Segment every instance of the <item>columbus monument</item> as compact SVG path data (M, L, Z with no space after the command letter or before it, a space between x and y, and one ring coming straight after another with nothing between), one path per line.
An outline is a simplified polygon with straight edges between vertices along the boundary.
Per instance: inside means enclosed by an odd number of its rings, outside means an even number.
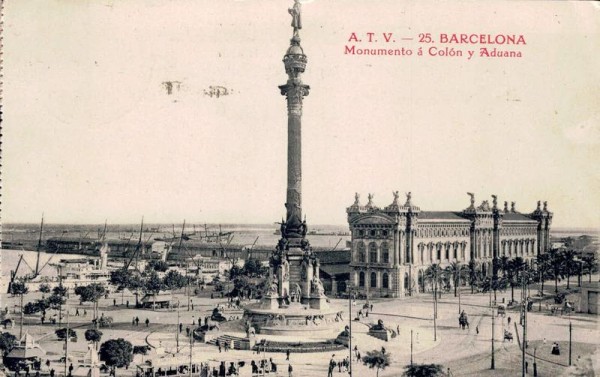
M268 291L257 305L246 307L245 316L258 331L264 333L277 333L298 330L305 331L309 325L316 330L328 328L327 324L339 321L339 314L330 309L319 275L320 264L306 238L307 230L306 219L302 217L301 186L302 181L301 158L301 125L303 100L309 93L309 86L303 83L301 77L307 65L307 57L303 51L299 32L302 28L301 7L299 0L295 0L293 7L288 10L292 17L293 34L283 61L288 78L286 84L279 86L282 95L287 98L288 128L286 216L280 223L281 238L271 256L269 262Z

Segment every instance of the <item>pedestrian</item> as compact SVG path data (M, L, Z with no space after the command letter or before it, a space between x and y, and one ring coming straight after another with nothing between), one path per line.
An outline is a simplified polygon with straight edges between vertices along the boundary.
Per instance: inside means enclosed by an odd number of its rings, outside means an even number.
M45 363L48 369L50 366L50 360L49 359L45 361L47 362Z
M217 339L217 343L216 341L218 348L220 354L222 352L222 348L220 340Z
M126 303L126 307L129 308L129 300L127 300Z
M342 362L340 361L339 360L337 364L338 366L338 372L341 373Z
M286 361L287 361L291 360L289 359L290 355L290 351L288 348L286 351Z
M191 305L191 309L194 310L194 304L192 300Z
M117 306L116 303L116 299L113 299L113 306Z
M370 307L370 311L373 311L373 304L371 304Z
M181 334L183 327L182 323L179 323L179 331Z
M77 308L75 314L77 316L79 316L80 315L79 308Z
M361 362L359 361L361 361L361 356L360 352L357 352L357 361Z
M87 315L87 311L88 310L84 309L83 314L84 317L88 316Z
M333 377L333 368L334 368L333 364L335 364L335 361L332 365L331 361L328 367L328 373L327 377Z
M511 322L511 317L510 316L507 318L508 324L509 326Z
M146 327L149 327L149 324L150 322L148 318L147 317L145 321Z
M136 324L136 326L139 326L139 320L140 322L139 317L136 316L135 320Z
M55 369L51 369L50 372L50 377L54 377L55 375Z
M398 324L397 326L397 333L399 336L400 333L400 329Z
M476 328L476 334L479 334L479 329L477 325Z
M132 326L135 326L136 320L135 322L135 317L133 317L132 320Z
M289 364L288 369L288 377L293 377L293 366L292 368L291 364Z

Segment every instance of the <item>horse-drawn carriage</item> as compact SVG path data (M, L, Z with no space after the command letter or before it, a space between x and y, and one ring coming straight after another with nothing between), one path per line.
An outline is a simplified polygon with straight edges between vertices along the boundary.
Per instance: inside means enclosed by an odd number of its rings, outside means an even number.
M513 336L511 332L507 330L504 330L504 334L503 339L505 341L507 340L511 342L513 341Z
M497 308L497 316L502 316L503 318L506 314L506 306L503 304L499 304Z

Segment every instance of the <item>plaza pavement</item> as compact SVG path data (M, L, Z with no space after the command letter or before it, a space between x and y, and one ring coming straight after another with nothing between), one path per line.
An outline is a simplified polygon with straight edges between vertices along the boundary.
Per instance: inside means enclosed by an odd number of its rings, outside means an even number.
M399 376L410 361L411 329L413 333L413 363L441 363L445 370L449 367L453 376L519 376L521 369L521 352L517 340L522 338L521 326L518 337L513 323L520 320L518 311L509 309L505 317L495 317L495 348L496 370L490 370L491 341L491 313L488 294L471 294L466 286L461 293L461 307L469 316L470 328L461 331L458 325L458 300L452 292L444 293L438 303L437 341L434 341L433 320L433 299L429 293L403 299L373 299L374 307L368 318L353 322L353 348L356 344L361 354L384 347L391 356L391 365L378 375L382 376ZM576 313L569 316L551 315L543 306L535 305L528 315L528 352L529 372L532 376L533 360L533 349L537 350L538 376L559 376L568 372L568 362L565 358L569 338L568 323L572 322L573 363L589 364L598 371L598 365L592 363L594 351L598 355L598 316ZM115 319L113 327L101 329L104 340L122 337L137 345L149 345L155 349L147 357L136 356L133 362L138 363L155 356L156 348L163 349L167 354L176 352L177 312L173 310L146 310L133 308L134 297L127 294L123 300L131 302L131 309L121 304L121 293L100 300L100 312ZM251 351L232 350L219 353L217 347L195 342L193 349L193 360L217 366L220 361L246 361L247 366L241 369L242 375L250 375L250 361L271 358L278 365L279 375L287 375L288 364L283 353L256 354ZM39 316L26 317L24 330L38 338L58 373L62 372L64 366L56 361L63 355L64 342L57 341L54 332L58 325L40 325ZM91 304L80 305L73 294L69 300L70 313L69 322L78 332L78 341L69 343L70 355L81 358L88 348L82 332L91 327L92 309ZM228 300L193 297L194 311L181 307L178 314L184 330L180 335L180 355L189 355L188 339L185 334L185 328L210 314L215 305ZM294 376L327 376L327 365L333 353L313 353L291 354L290 361L294 369ZM375 323L382 318L385 326L394 329L400 325L400 336L385 342L367 335L368 323ZM353 376L374 376L376 372L353 360ZM550 355L549 349L554 341L561 343L561 357ZM242 337L241 326L224 326L224 332ZM3 295L3 305L13 309L19 298ZM502 341L503 329L508 329L515 335L513 343ZM348 350L334 352L336 361L348 356ZM126 370L119 370L118 375L135 375L135 366ZM510 300L510 291L498 293L497 300ZM87 311L87 317L74 316L76 306ZM16 327L9 331L17 336L19 331L19 315L15 314ZM39 292L26 295L25 302L40 298ZM331 299L333 304L347 306L347 301ZM140 317L140 326L132 326L133 317ZM354 318L362 303L352 308ZM187 301L184 295L177 295L182 303ZM552 287L546 286L546 295L551 294ZM143 323L147 317L151 321L148 327ZM520 291L515 288L515 298L520 297ZM113 298L117 300L117 307L113 306ZM334 375L344 375L335 369ZM509 315L513 322L508 325Z

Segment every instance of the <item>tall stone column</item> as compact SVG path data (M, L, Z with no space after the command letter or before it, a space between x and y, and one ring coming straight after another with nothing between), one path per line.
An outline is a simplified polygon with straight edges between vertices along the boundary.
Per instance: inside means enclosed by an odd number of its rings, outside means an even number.
M285 228L282 236L290 241L303 239L306 234L306 224L302 222L301 195L302 177L301 154L301 130L302 104L303 98L309 94L309 86L302 83L301 76L306 67L307 59L300 44L300 37L296 32L283 59L288 78L287 83L279 87L282 95L285 95L287 100L288 122L287 174L286 213Z

